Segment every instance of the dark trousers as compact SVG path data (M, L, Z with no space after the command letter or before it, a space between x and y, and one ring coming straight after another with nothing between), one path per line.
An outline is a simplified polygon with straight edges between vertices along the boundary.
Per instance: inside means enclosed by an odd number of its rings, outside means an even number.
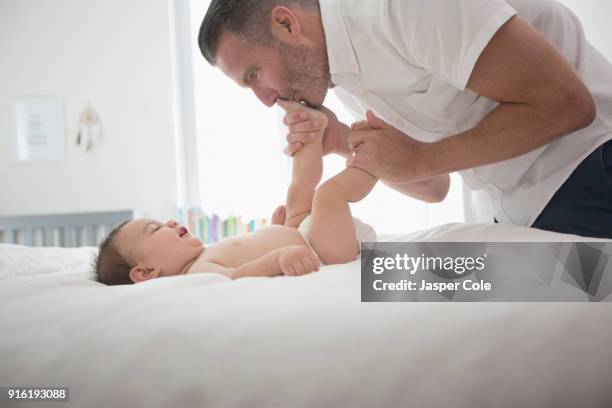
M578 166L569 178L554 195L532 226L534 228L569 234L598 238L612 238L612 140L597 149Z

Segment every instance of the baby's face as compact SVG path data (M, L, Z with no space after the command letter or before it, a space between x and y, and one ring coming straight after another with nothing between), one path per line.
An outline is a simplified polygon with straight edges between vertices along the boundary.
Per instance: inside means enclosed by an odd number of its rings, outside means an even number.
M186 227L180 225L173 221L164 223L151 219L139 219L130 222L123 226L117 234L114 241L121 255L125 257L130 264L158 270L152 277L172 276L183 273L186 265L193 260L205 249L201 240L189 233Z

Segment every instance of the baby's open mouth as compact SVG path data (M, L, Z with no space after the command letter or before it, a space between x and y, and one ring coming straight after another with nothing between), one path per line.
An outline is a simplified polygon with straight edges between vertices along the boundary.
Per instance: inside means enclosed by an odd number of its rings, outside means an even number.
M189 234L189 232L187 228L183 226L181 226L179 230L179 237L183 237L188 234Z

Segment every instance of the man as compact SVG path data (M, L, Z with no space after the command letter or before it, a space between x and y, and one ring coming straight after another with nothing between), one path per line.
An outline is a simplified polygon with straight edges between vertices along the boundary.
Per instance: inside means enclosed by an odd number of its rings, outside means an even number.
M348 158L348 165L363 169L402 193L427 201L441 201L448 191L449 173L459 171L472 193L473 209L478 221L508 223L588 236L612 238L612 67L586 40L580 22L567 8L552 0L213 0L200 28L199 45L205 58L242 86L249 87L262 102L270 107L280 99L301 101L326 111L331 121L325 137L325 153L338 153ZM322 105L329 87L358 118L367 112L372 131L353 132ZM288 116L289 131L287 152L291 154L310 141L317 124Z

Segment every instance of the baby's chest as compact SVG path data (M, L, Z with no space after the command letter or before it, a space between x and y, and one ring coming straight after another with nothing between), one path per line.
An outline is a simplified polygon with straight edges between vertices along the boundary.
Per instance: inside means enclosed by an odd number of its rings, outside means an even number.
M258 247L244 237L235 237L237 238L227 239L219 242L219 243L209 246L206 251L205 257L207 261L217 263L229 267L237 267L252 260L257 258L257 256L261 252Z
M271 226L247 235L224 240L208 248L207 258L229 267L236 267L261 257L274 250L291 245L307 245L298 231L292 228L275 226Z

